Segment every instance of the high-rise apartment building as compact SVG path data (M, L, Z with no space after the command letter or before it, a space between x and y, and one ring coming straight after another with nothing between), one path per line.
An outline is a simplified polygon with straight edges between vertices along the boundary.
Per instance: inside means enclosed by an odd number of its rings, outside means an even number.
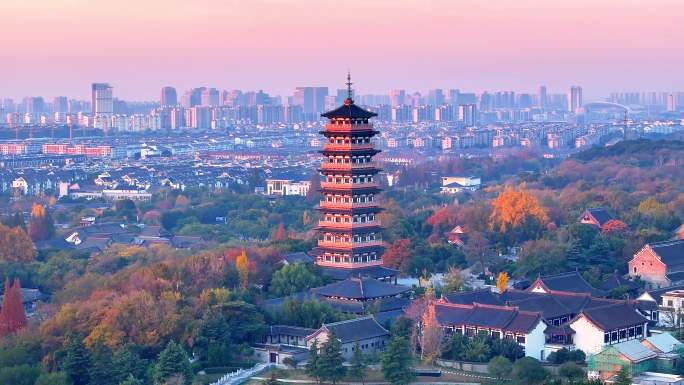
M32 114L37 115L41 114L45 112L45 105L43 97L27 97L25 100L25 108L26 112Z
M296 87L292 100L292 105L297 105L301 106L306 120L317 120L319 114L325 110L325 98L328 94L328 87Z
M107 83L93 83L91 89L91 105L94 121L94 127L106 130L109 128L114 110L113 87Z
M427 102L428 105L437 106L441 105L445 103L445 97L442 89L432 89L428 91Z
M674 93L669 93L667 97L667 103L666 107L668 112L673 112L677 110L678 104L677 95Z
M568 96L568 110L574 113L578 111L578 109L582 107L582 88L579 86L573 86L570 88L570 92Z
M538 105L540 108L545 109L547 108L547 90L546 86L542 85L538 87L537 98Z
M65 96L58 96L53 98L52 107L53 112L60 113L65 113L69 111L69 107L68 98Z
M218 106L220 102L219 97L220 96L219 91L215 88L203 88L201 92L201 106Z
M178 104L177 93L175 88L170 86L166 86L161 89L160 102L160 107L174 107Z
M401 89L391 89L389 92L390 99L390 103L391 107L398 107L406 104L406 94L405 90Z

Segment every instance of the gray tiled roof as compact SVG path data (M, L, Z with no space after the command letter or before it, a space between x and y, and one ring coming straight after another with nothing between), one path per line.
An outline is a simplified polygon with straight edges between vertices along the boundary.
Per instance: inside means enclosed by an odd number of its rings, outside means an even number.
M394 296L411 290L407 286L390 284L370 278L350 278L343 281L336 282L316 289L312 289L316 294L328 297L333 297L363 300L373 299L381 297Z
M389 332L385 329L372 317L363 317L365 318L360 318L322 325L324 328L330 331L343 343L355 342L360 340L383 336L389 336Z

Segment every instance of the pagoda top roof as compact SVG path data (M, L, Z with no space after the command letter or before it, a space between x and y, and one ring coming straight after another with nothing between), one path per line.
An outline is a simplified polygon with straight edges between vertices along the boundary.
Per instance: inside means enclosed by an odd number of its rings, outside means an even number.
M356 105L351 98L347 98L342 106L324 113L320 116L331 119L338 118L363 119L368 119L377 116L375 112L368 111Z

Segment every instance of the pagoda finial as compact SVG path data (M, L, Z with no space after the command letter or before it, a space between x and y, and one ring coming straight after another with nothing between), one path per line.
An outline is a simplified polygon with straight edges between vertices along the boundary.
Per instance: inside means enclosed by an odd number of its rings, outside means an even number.
M350 71L348 70L347 80L346 84L347 86L348 96L347 100L351 103L353 99L352 96L352 85Z

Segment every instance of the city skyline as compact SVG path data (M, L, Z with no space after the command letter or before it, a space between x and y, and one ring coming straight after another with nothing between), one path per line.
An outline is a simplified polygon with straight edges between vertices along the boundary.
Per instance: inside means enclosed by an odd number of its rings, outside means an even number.
M597 4L587 1L546 2L527 0L514 3L468 1L432 2L430 7L416 7L414 1L379 1L344 4L354 15L331 23L329 16L340 8L337 2L306 2L262 1L249 3L208 1L185 2L153 0L134 4L127 0L114 4L76 0L9 0L0 6L4 14L13 14L0 27L1 35L23 37L6 41L5 51L14 53L0 68L5 75L0 90L3 97L68 95L85 100L91 82L107 82L115 86L117 97L128 100L157 100L161 87L173 84L179 91L202 85L224 89L263 89L274 94L289 95L296 86L313 85L343 88L339 76L350 67L364 94L385 93L392 88L423 91L433 88L459 88L475 92L506 89L533 93L539 85L546 85L550 92L566 92L572 84L584 85L584 100L599 99L614 91L675 91L684 87L677 65L682 62L682 31L677 22L684 12L684 4L673 0L650 2L609 0ZM339 52L349 56L345 59L335 59Z

